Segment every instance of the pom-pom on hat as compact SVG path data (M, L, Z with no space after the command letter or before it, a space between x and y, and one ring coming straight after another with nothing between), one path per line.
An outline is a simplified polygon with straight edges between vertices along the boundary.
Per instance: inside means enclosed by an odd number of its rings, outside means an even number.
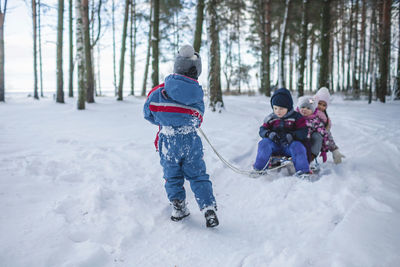
M181 74L197 80L201 73L202 69L201 59L199 54L193 50L195 49L190 45L183 45L179 50L174 63L174 73Z
M323 101L328 105L330 101L330 94L328 88L324 87L323 87L319 89L316 94L315 97L317 104L319 101Z
M297 105L299 109L303 108L307 108L313 111L314 112L317 106L317 102L313 97L307 96L303 96L298 99L298 103Z
M285 88L280 88L274 92L271 98L271 106L273 107L274 105L287 108L288 110L289 111L293 109L293 102L291 94L289 90Z

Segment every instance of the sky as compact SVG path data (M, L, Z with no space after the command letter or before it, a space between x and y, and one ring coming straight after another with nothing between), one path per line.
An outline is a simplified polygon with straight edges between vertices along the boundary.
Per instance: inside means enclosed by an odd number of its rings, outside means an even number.
M6 92L33 92L33 51L32 24L30 3L20 0L8 2L5 26L5 74ZM57 20L56 1L52 0L45 3L53 6L42 14L42 46L43 68L43 88L45 92L55 92L56 84L56 34ZM104 31L100 44L100 74L102 91L113 91L113 83L112 32L110 27ZM142 45L138 47L137 56L137 67L135 75L136 84L135 87L135 93L139 94L142 87L144 64L145 63L147 38L144 35L148 29L148 25L144 23L140 23L138 29L138 38ZM65 3L64 22L64 35L63 39L64 45L63 53L64 59L63 65L64 75L64 92L68 91L68 72L69 68L68 64L69 50L68 44L69 40L68 27L68 3ZM122 12L116 11L116 50L117 82L118 80L120 46L121 42L122 22L123 17ZM130 68L129 57L129 52L126 50L125 65L124 93L130 92L130 77L129 72ZM199 78L200 83L207 85L207 55L204 48L201 53L203 66L203 70L202 74ZM160 62L160 83L163 78L173 71L173 66L172 62ZM181 36L181 44L192 43L191 34L182 33ZM99 58L97 48L94 49L95 58ZM119 10L122 11L122 2L116 1L119 5ZM150 81L151 69L150 66L148 82ZM146 9L145 5L137 8ZM103 16L111 16L107 14ZM202 36L206 37L206 33Z

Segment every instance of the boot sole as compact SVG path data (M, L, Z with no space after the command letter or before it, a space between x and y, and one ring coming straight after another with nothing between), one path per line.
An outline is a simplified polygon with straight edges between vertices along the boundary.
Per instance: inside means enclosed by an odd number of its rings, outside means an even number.
M188 214L181 217L177 217L171 216L171 220L174 221L179 221L186 217L187 217L191 214L189 212Z

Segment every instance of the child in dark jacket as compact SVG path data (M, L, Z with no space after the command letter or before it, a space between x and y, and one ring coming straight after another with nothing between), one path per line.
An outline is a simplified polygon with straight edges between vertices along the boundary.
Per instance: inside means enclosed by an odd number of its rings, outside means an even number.
M172 221L178 221L189 215L189 211L186 205L186 193L184 187L184 177L188 180L200 210L204 212L207 227L214 227L219 224L216 214L216 203L212 188L212 184L206 171L206 167L203 157L203 149L201 140L196 131L203 119L204 108L203 91L197 80L201 72L201 58L190 45L184 45L179 51L174 64L174 73L165 78L165 82L152 89L147 98L144 107L144 117L152 123L160 127L155 143L159 151L160 161L164 171L165 187L168 198L173 207L171 217Z
M271 98L271 105L273 109L273 112L265 118L262 126L260 127L259 134L262 139L258 145L258 150L256 160L253 166L256 171L264 170L272 154L273 155L291 156L293 163L296 170L296 175L303 177L310 173L309 164L306 149L302 143L303 142L307 141L308 130L306 126L306 122L302 115L293 110L293 101L290 92L285 88L281 88L276 90Z

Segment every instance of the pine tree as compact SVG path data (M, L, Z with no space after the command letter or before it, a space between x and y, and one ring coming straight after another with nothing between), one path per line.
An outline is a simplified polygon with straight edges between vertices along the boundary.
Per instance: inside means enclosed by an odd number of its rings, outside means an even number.
M152 76L151 74L152 79L153 87L157 86L159 83L159 35L160 13L160 0L153 0L153 19L152 50Z
M34 99L39 99L38 92L38 80L37 75L38 77L37 64L37 5L36 0L32 0L32 10L33 30L33 49L34 63L33 61L34 67Z
M217 111L221 112L221 110L224 106L222 97L221 82L221 77L220 53L219 32L217 10L218 0L209 0L206 7L207 13L207 28L209 48L209 69L208 78L210 94L210 107L212 111Z
M5 64L4 59L4 27L5 17L7 9L7 0L5 0L4 7L5 8L2 8L2 4L0 0L0 102L5 102L5 81L4 68Z
M321 53L319 58L319 62L320 68L318 86L319 88L324 87L329 87L329 57L330 35L330 23L331 25L330 18L330 4L331 0L324 0L321 19L321 38L320 43Z
M195 51L198 52L200 52L202 38L202 29L204 17L204 9L205 5L204 0L198 0L197 4L196 15L196 26L195 30L193 46Z
M69 48L69 77L68 82L69 80L69 86L68 95L69 97L73 97L73 83L74 63L74 57L73 48L74 50L73 41L73 0L69 0Z
M64 4L64 0L58 0L58 16L57 37L57 74L57 87L56 102L59 103L64 103L63 79L63 24Z
M300 48L299 47L300 52L298 66L298 70L299 76L297 84L298 92L299 97L304 95L304 78L305 64L307 48L307 44L308 32L307 33L308 25L308 0L303 0L302 11L301 33L301 37Z
M123 99L123 91L124 71L124 64L126 45L127 27L128 21L130 4L130 0L125 0L125 10L123 24L123 29L121 46L120 65L119 81L118 90L118 96L117 100L122 101Z
M379 92L378 97L381 102L385 103L385 99L387 91L387 87L389 79L390 61L390 28L391 14L390 10L391 6L391 0L383 0L382 7L382 23L380 35L380 55L379 64L380 62L379 70L380 74L379 81Z

